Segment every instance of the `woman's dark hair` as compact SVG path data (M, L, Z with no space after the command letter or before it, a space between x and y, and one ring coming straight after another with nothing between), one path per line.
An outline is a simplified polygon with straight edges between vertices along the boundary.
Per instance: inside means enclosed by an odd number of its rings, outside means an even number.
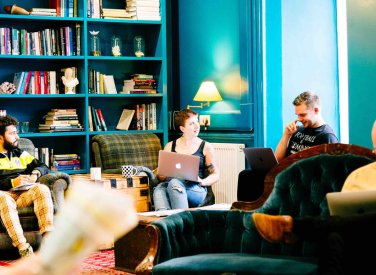
M185 121L191 117L192 116L198 116L198 113L189 109L184 109L175 114L175 126L178 128L185 125Z

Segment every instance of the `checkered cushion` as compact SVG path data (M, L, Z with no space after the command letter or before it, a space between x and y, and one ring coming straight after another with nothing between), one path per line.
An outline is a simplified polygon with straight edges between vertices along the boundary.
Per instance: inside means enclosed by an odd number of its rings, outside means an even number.
M121 173L121 166L126 165L143 166L153 170L158 166L158 152L162 149L160 139L155 134L145 133L141 134L119 134L97 135L92 138L92 148L95 160L95 166L100 167L104 173Z

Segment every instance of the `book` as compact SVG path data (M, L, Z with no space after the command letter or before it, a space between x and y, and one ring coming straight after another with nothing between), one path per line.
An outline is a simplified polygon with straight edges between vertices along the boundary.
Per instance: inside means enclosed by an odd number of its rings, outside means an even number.
M38 183L26 183L24 184L23 184L19 186L11 188L10 191L24 191L28 190L32 187Z
M107 127L105 122L103 114L100 108L97 108L96 111L97 112L100 124L103 131L107 131Z
M89 129L90 131L94 131L93 119L92 115L92 111L91 108L92 108L89 104L88 109L88 115L89 125Z
M119 119L118 123L116 127L117 130L128 130L133 118L135 111L136 110L127 109L123 109L122 113Z
M117 91L113 75L103 75L103 79L104 83L105 93L110 94L117 94Z
M15 94L20 94L21 89L23 80L24 78L27 73L28 72L18 72L14 74L13 84L17 87L16 88Z

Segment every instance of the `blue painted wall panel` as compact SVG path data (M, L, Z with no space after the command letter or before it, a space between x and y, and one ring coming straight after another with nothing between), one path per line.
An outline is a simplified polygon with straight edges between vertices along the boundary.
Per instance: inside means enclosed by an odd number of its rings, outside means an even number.
M364 0L347 0L348 32L348 55L349 77L349 142L371 148L372 144L370 136L370 132L373 122L376 118L376 110L375 106L376 100L376 91L375 93L376 80L376 1Z
M240 0L179 0L179 29L180 89L180 107L184 108L188 105L200 105L192 100L203 80L213 80L224 100L219 102L211 103L210 108L194 109L201 114L211 114L211 129L247 129L251 128L251 112L249 106L243 110L240 105L244 94L248 94L248 87L242 78L240 65L241 61L240 45L245 38L241 33L239 17Z
M296 118L292 102L295 97L300 93L306 90L310 90L318 94L321 100L322 111L324 119L334 130L338 137L339 134L339 121L338 82L336 20L336 8L335 1L321 0L284 0L282 8L282 107L284 111L282 114L282 119L285 125Z

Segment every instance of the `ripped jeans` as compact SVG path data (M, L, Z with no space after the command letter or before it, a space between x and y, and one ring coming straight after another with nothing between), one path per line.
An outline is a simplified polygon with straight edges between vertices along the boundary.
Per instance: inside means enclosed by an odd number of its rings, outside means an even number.
M205 198L207 194L207 188L201 186L195 182L187 181L174 178L170 178L169 181L162 182L155 187L153 194L154 206L156 211L160 210L179 209L186 209L190 207L197 207Z

